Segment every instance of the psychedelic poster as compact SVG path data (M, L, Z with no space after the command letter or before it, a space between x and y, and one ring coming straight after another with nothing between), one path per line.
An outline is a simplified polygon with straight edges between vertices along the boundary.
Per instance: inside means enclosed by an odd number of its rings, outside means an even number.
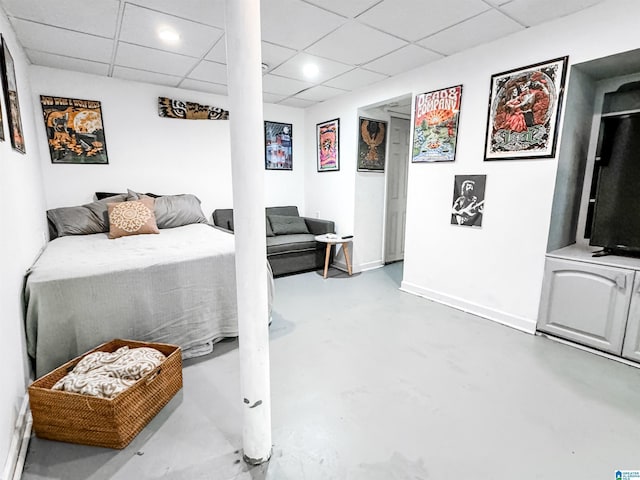
M13 149L25 154L25 144L22 126L17 84L13 59L10 53L4 37L2 37L2 49L1 53L2 59L2 79L7 111L7 118L11 142ZM3 139L4 137L4 126L3 129Z
M264 121L265 135L265 170L293 170L292 139L293 135L292 128L292 124Z
M533 158L550 158L555 156L556 134L562 101L568 56L493 75L491 79L491 92L489 102L489 112L485 145L485 160L499 160Z
M360 117L359 122L358 156L357 167L358 171L384 172L386 157L386 138L387 122L368 118Z
M456 151L458 123L461 103L462 85L452 87L417 95L415 101L413 148L412 162L435 162L454 161Z
M331 171L335 171L339 170L339 119L335 119L317 124L317 172Z
M40 96L52 163L93 164L108 164L105 138L102 118L101 103L96 101L47 96Z

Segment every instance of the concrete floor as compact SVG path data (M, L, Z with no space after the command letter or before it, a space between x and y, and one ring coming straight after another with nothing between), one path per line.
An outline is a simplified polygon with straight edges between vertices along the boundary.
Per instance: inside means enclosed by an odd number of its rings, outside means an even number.
M640 369L513 329L399 291L402 263L348 277L334 269L326 281L316 272L277 279L271 338L273 454L269 463L251 468L242 461L242 404L238 378L239 360L236 340L220 343L210 356L184 362L184 388L123 451L59 443L32 438L22 479L29 480L55 479L296 480L441 480L471 478L483 480L615 479L615 469L640 469Z

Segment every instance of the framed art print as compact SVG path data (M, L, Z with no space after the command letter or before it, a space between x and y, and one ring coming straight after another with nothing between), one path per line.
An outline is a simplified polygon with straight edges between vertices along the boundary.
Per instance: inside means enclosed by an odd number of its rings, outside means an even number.
M463 226L482 227L482 219L484 212L486 175L455 175L454 182L453 200L451 216L451 224Z
M293 159L292 150L292 124L264 121L265 137L265 170L292 170L292 163Z
M417 95L415 99L413 149L412 162L441 162L454 161L457 142L457 136L462 90L462 85L452 87Z
M13 59L10 53L4 37L2 37L2 81L4 92L7 111L7 119L12 147L17 151L25 154L25 145L21 120L20 109L15 71Z
M568 57L560 58L497 74L491 76L488 122L485 143L485 160L548 158L554 157L559 119L567 67Z
M387 122L368 118L359 117L359 129L357 171L363 171L384 172L386 156L386 142Z
M2 113L2 109L0 105L0 141L4 141L5 140L4 127L4 123Z
M340 167L339 162L339 119L334 119L321 123L317 124L316 128L317 132L317 172L334 171L338 171Z
M41 95L40 98L48 141L51 162L55 164L108 164L105 135L100 101L48 96Z

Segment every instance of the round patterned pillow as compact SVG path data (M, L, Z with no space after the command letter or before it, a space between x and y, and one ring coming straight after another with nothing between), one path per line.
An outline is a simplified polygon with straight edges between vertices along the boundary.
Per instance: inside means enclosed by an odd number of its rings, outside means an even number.
M109 236L111 238L140 234L159 233L154 212L154 205L155 201L152 197L143 196L137 200L108 204L108 214L110 227Z

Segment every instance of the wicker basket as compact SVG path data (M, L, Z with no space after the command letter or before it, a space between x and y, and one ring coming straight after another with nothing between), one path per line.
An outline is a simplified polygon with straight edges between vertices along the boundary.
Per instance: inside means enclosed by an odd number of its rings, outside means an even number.
M148 343L116 339L101 345L91 351L70 361L32 383L29 388L30 406L33 418L33 426L36 436L47 439L89 445L120 449L125 448L143 428L169 401L182 387L182 363L180 347L174 345L155 343ZM113 352L122 346L155 348L164 354L167 358L163 363L130 387L112 399L107 399L62 391L51 390L52 386L74 368L81 358L90 353L97 351Z

